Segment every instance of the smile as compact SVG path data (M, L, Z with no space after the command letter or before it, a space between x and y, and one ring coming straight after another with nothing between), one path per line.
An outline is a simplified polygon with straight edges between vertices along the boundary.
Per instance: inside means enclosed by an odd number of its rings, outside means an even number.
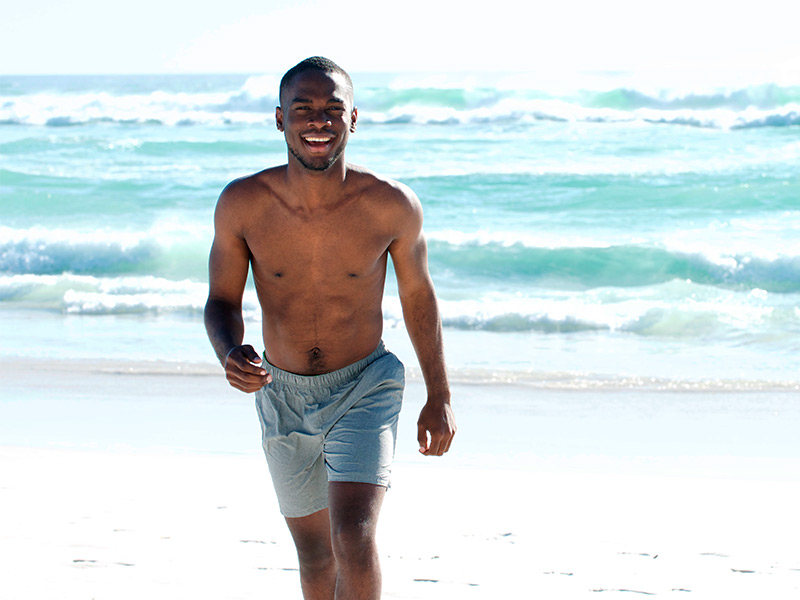
M332 144L335 136L326 135L326 134L315 133L313 134L306 134L300 136L303 141L306 148L313 154L320 154L327 153Z

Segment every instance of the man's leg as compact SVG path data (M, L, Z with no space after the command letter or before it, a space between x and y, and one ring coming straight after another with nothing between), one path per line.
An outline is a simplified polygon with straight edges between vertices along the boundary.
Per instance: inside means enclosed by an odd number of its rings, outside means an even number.
M285 518L297 549L300 570L301 586L305 600L333 600L337 577L336 566L331 544L331 527L328 509L324 509L307 516L298 518Z
M379 600L381 592L381 575L376 542L376 533L378 518L386 488L382 486L363 483L329 482L329 511L332 545L338 573L336 584L336 600Z

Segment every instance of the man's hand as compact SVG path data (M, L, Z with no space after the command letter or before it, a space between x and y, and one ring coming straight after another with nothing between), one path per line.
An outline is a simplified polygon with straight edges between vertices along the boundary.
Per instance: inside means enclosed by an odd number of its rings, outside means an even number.
M450 403L434 403L429 400L423 408L418 419L418 439L420 446L420 453L427 456L441 456L449 450L453 438L456 432L455 418Z
M262 359L251 345L240 345L231 349L226 356L224 365L227 380L233 387L247 393L255 392L272 381L272 376L263 368L259 366Z

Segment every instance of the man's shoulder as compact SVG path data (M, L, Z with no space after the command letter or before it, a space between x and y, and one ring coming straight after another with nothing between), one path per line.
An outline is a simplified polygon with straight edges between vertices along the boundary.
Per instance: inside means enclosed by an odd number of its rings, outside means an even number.
M348 164L348 178L351 178L361 194L368 198L397 208L415 211L419 209L420 203L416 195L410 187L403 183L380 175L367 168L356 165Z
M365 203L365 212L375 224L382 223L395 239L410 236L417 236L421 228L423 219L421 203L411 188L401 182L381 176L365 168L353 166L348 170L348 177L352 176L358 187L358 194Z
M238 178L230 182L222 191L218 199L216 211L218 215L227 215L231 218L238 218L237 215L250 214L254 206L267 204L276 197L283 169L279 167L274 167L260 172Z
M218 229L227 228L239 231L244 231L253 213L254 208L267 205L275 198L281 171L281 167L275 167L250 175L238 178L230 182L222 191L217 202L215 213L215 224Z
M273 195L275 189L281 179L285 177L285 173L286 165L266 169L256 173L235 179L228 184L223 190L219 199L234 200L238 198L253 196Z

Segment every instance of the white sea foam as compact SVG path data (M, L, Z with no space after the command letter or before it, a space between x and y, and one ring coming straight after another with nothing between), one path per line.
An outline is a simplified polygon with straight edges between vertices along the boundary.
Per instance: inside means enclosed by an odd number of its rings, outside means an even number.
M707 337L740 338L743 342L782 338L787 341L800 332L800 321L795 306L800 294L756 294L723 290L686 281L675 281L646 288L604 288L579 292L533 292L509 294L493 293L474 299L439 299L444 326L459 329L505 332L532 331L547 333L609 332L630 333L643 336L695 340ZM397 297L388 297L384 303L384 314L389 324L395 325L402 322L402 311Z
M800 228L800 211L785 211L781 213L746 219L733 218L725 221L713 221L704 226L676 230L667 228L635 231L596 229L592 232L563 230L551 231L541 228L534 230L485 229L471 232L452 229L430 230L426 234L429 241L445 243L452 246L497 246L507 248L514 246L536 249L601 248L624 247L653 247L688 256L696 256L718 266L736 266L740 260L787 261L800 260L800 242L796 235Z
M479 246L496 245L504 247L519 245L529 248L554 248L567 247L606 248L617 243L637 243L643 240L640 236L628 236L624 234L612 239L598 235L594 236L585 234L572 234L564 232L499 230L495 229L489 230L485 229L471 232L452 229L427 231L426 235L429 241L440 241L455 246Z
M360 107L362 122L431 124L556 121L606 123L635 122L658 124L685 125L726 129L790 126L800 124L800 104L796 101L775 104L780 94L763 94L747 89L698 95L661 92L657 94L619 89L619 95L630 98L630 106L602 106L602 96L597 92L558 93L553 91L533 93L530 89L505 87L487 88L475 77L392 82L386 89L391 91L408 90L412 93L400 97L389 108L375 109L370 105L370 93L379 105L385 102L380 91L371 90ZM188 93L157 91L134 94L111 94L107 92L59 93L38 92L26 95L0 97L0 122L30 125L66 126L101 121L128 123L159 123L168 126L246 124L272 122L274 108L277 103L277 79L271 76L250 77L240 88L224 92L200 92ZM447 92L461 91L466 105L457 107L450 105ZM416 98L412 90L422 90L426 93ZM444 95L437 99L437 90Z
M61 304L62 310L69 314L96 315L117 314L137 314L141 313L158 314L168 312L199 313L204 306L207 292L206 286L187 282L183 285L175 285L172 281L167 285L160 285L153 291L148 290L153 282L129 280L121 285L122 289L116 289L116 285L98 285L98 291L85 291L67 290L62 297Z
M262 122L274 118L271 114L246 110L254 107L245 100L249 97L248 92L192 94L155 91L149 94L112 95L105 92L74 94L62 94L40 93L24 96L0 98L0 121L28 125L68 126L100 121L127 123L158 123L170 126L198 124L209 125L222 125L230 123L249 124Z
M208 295L208 284L191 280L177 281L166 280L162 278L143 277L141 278L98 278L92 291L86 291L71 289L66 290L60 299L59 306L62 311L68 314L91 315L112 315L177 313L198 317L202 314ZM254 290L246 290L243 301L243 313L246 319L260 322L260 312Z
M108 277L80 275L66 273L58 275L0 275L0 300L8 306L56 309L68 314L85 315L109 315L178 313L197 316L201 314L208 294L208 283L188 279L174 280L152 276L130 276ZM247 289L245 293L243 308L247 319L258 318L258 305L254 290Z
M512 293L489 293L477 298L452 299L448 293L440 299L441 315L446 328L492 331L532 331L544 333L625 332L638 335L683 339L731 337L752 341L782 338L788 341L800 333L800 312L797 308L800 294L772 294L762 290L735 292L684 281L676 281L645 288L604 288L579 292L533 291ZM0 299L8 305L52 308L71 314L96 315L176 312L191 315L201 314L207 295L207 283L193 280L174 280L151 276L98 277L69 274L53 275L27 275L0 275ZM384 300L384 315L390 327L402 325L402 312L398 297L390 293ZM243 308L248 319L260 321L260 314L254 290L247 289Z

